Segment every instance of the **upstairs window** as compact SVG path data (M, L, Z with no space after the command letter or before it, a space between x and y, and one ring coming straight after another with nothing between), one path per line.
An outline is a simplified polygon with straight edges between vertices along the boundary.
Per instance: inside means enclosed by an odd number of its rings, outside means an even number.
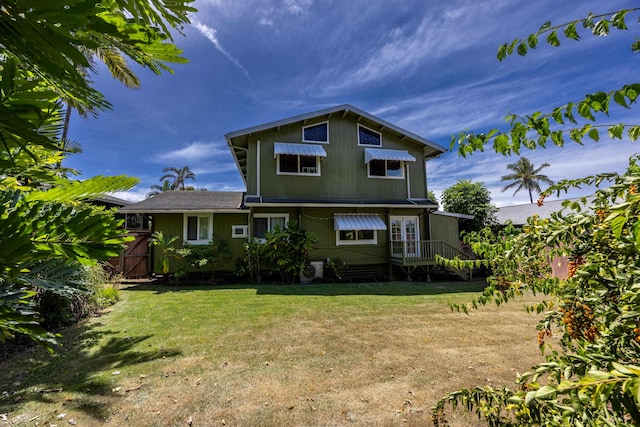
M330 143L329 142L328 136L329 132L328 127L328 122L324 122L322 123L306 126L302 128L302 142Z
M358 124L358 145L371 146L382 146L382 135L378 132Z
M368 164L369 173L368 177L400 178L404 178L404 173L403 162L394 160L371 160Z
M310 156L286 154L282 154L278 156L278 174L285 174L315 175L320 176L320 163L318 157Z

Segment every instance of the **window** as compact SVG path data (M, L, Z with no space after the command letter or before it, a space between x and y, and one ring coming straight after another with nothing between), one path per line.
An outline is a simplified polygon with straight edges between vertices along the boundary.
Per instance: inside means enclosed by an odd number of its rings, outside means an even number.
M302 128L302 142L314 142L329 143L328 134L328 122L324 122L322 123L306 126Z
M232 227L232 238L244 238L248 237L248 226L246 225L235 225L233 226Z
M151 222L149 216L141 213L126 213L125 216L125 228L128 230L151 230Z
M382 137L381 133L365 127L361 125L358 125L358 145L373 146L382 146Z
M184 215L184 239L187 243L194 244L205 244L212 240L213 233L212 226L212 215L205 214L189 215Z
M396 178L404 178L404 172L403 163L405 162L394 160L371 160L368 164L368 176L371 177Z
M315 156L310 156L290 154L278 154L278 174L293 174L317 176L320 176L320 166L319 157Z
M340 230L336 232L336 245L344 245L377 244L377 234L375 230Z
M289 218L289 214L255 214L253 218L252 227L252 236L256 238L264 238L267 231L273 231L277 228L281 229L285 227L287 223Z

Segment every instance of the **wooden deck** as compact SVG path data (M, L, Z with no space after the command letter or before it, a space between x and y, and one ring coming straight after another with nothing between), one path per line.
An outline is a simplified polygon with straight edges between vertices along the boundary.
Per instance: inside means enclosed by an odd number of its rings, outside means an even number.
M456 258L466 260L471 258L470 256L447 242L438 240L427 240L429 241L395 242L391 242L391 246L390 250L391 256L391 263L399 266L410 275L416 267L426 267L429 272L432 267L437 266L436 257L438 255L446 259L452 259ZM471 269L460 270L452 268L447 268L453 273L459 276L465 280L471 280Z

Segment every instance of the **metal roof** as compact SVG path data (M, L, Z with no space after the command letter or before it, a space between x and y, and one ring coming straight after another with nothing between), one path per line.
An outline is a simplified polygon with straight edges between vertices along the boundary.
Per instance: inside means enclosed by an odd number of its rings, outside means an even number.
M386 225L379 215L373 214L336 214L334 217L334 230L388 230Z
M327 153L322 146L315 144L309 144L287 143L276 142L274 145L274 158L278 155L283 154L298 155L316 157L326 157Z
M574 198L570 199L553 200L549 201L545 200L542 206L539 206L535 203L508 206L500 207L496 215L497 221L501 224L511 221L515 225L525 225L529 216L537 215L543 219L550 218L552 213L567 209L567 214L571 211L561 205L566 201L573 202L578 201L582 198ZM586 197L587 206L590 206L593 202L594 197Z
M369 148L365 148L365 164L369 163L372 160L382 160L401 161L414 162L416 161L415 157L406 150L381 149Z

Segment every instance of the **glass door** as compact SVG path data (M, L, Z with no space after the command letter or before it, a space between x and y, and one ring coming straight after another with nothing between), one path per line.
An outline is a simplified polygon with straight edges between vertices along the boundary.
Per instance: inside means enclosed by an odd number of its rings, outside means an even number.
M414 216L410 217L390 217L391 243L391 256L398 257L402 257L402 256L411 258L420 256L418 217Z

